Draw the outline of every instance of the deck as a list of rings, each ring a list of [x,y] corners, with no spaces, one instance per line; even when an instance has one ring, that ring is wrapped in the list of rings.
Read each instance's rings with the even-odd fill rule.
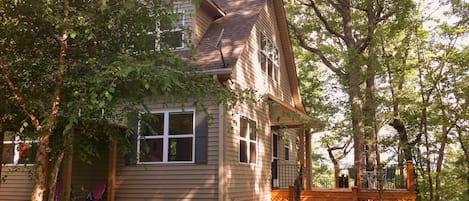
[[[406,189],[400,189],[386,190],[381,193],[381,200],[380,197],[380,192],[373,190],[360,190],[355,187],[343,189],[314,189],[302,192],[300,201],[376,201],[380,200],[385,201],[416,201],[416,193],[410,191]],[[272,201],[295,201],[294,191],[292,187],[288,190],[273,190],[271,193]]]
[[[377,190],[376,186],[369,184],[377,182],[366,183],[366,179],[363,179],[362,184],[368,184],[363,186],[360,188],[356,186],[349,188],[339,188],[337,185],[337,177],[336,180],[336,188],[311,188],[310,186],[306,186],[306,190],[303,190],[299,199],[297,197],[293,185],[290,184],[287,189],[276,189],[271,191],[271,200],[274,201],[416,201],[416,195],[414,183],[414,170],[412,161],[408,161],[405,170],[405,188],[395,188],[393,189],[387,188],[381,191]],[[378,177],[369,177],[375,179]],[[368,175],[363,175],[367,178]]]

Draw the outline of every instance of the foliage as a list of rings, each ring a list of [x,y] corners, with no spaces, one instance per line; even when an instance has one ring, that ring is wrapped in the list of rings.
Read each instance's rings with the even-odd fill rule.
[[[212,101],[227,105],[230,101],[234,101],[239,97],[224,88],[220,83],[209,76],[203,75],[190,59],[183,58],[169,46],[158,42],[163,40],[156,30],[155,25],[160,22],[176,20],[174,2],[163,0],[123,1],[66,1],[22,0],[18,1],[0,1],[0,36],[0,108],[2,133],[6,130],[17,131],[24,122],[29,122],[23,133],[33,134],[46,143],[45,152],[47,158],[37,158],[38,162],[51,159],[53,163],[45,169],[37,169],[38,173],[48,177],[42,185],[53,183],[56,173],[53,166],[60,167],[61,157],[68,146],[67,138],[78,126],[83,137],[77,139],[87,142],[83,152],[95,156],[96,142],[116,140],[121,143],[128,143],[125,135],[116,135],[123,139],[115,139],[116,124],[125,124],[126,115],[137,110],[144,110],[147,103],[156,101],[168,103],[185,102],[201,107],[208,94],[213,94]],[[152,46],[154,40],[158,47]],[[97,132],[104,134],[100,138]],[[31,198],[36,201],[41,198]],[[188,35],[190,30],[185,30]]]

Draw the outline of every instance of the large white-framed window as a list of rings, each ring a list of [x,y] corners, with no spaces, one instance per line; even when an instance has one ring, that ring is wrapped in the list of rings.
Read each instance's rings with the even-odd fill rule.
[[[153,111],[149,113],[144,113],[140,114],[140,119],[138,125],[137,147],[138,164],[145,164],[168,163],[194,163],[195,143],[195,109],[186,109],[184,110],[175,110]]]
[[[240,120],[239,144],[239,162],[242,163],[251,164],[255,164],[257,160],[257,133],[256,122],[245,117],[241,117]]]
[[[28,137],[22,137],[19,133],[11,132],[5,132],[3,149],[2,153],[3,155],[3,165],[10,166],[24,165],[31,166],[35,164],[35,157],[37,152],[37,148],[38,140],[34,139],[34,140]]]
[[[284,157],[286,161],[290,160],[290,139],[289,141],[288,137],[289,136],[285,137],[284,142]]]
[[[276,81],[280,80],[279,79],[279,75],[280,71],[279,66],[279,52],[270,38],[267,37],[267,35],[261,32],[260,35],[260,62],[262,71],[268,75],[271,78]]]

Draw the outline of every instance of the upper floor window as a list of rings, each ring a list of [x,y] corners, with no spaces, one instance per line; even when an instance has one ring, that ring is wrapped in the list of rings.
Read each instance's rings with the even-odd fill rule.
[[[143,164],[174,162],[194,162],[194,146],[195,124],[195,110],[185,110],[183,111],[171,111],[153,112],[149,114],[141,114],[138,129],[137,143],[138,157],[138,163]]]
[[[263,72],[264,72],[275,81],[278,81],[279,77],[279,52],[272,41],[263,33],[261,33],[260,36],[260,58],[261,68]]]
[[[184,48],[184,32],[183,28],[185,24],[184,13],[177,13],[173,15],[163,16],[162,15],[159,19],[156,26],[156,32],[148,32],[149,39],[147,43],[148,49],[154,49],[158,50],[164,47],[172,49],[179,49]]]
[[[33,165],[35,162],[35,158],[37,151],[37,146],[38,140],[34,140],[27,137],[20,136],[19,134],[12,132],[5,132],[3,149],[3,164],[8,165]]]
[[[256,123],[252,120],[246,119],[248,118],[241,117],[240,120],[240,125],[239,146],[239,161],[242,163],[250,163],[255,164],[257,159],[257,140]]]

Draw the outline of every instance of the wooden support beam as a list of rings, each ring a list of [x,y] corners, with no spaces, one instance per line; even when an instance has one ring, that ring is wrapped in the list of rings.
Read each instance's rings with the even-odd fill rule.
[[[299,154],[300,168],[302,171],[302,181],[303,185],[301,186],[305,187],[306,182],[305,171],[305,127],[303,126],[302,125],[299,129]]]
[[[407,188],[410,192],[414,192],[415,191],[414,178],[414,171],[413,164],[412,160],[408,160],[407,162],[406,169],[406,184]]]
[[[308,129],[308,131],[305,131],[305,148],[306,160],[305,158],[306,163],[305,166],[306,166],[305,170],[306,184],[306,190],[311,190],[312,188],[312,183],[311,179],[312,179],[311,175],[312,171],[312,165],[311,146],[311,134]]]
[[[115,190],[116,176],[116,172],[117,152],[117,141],[118,140],[114,139],[113,140],[109,146],[108,171],[107,191],[107,201],[114,201],[115,199]]]

